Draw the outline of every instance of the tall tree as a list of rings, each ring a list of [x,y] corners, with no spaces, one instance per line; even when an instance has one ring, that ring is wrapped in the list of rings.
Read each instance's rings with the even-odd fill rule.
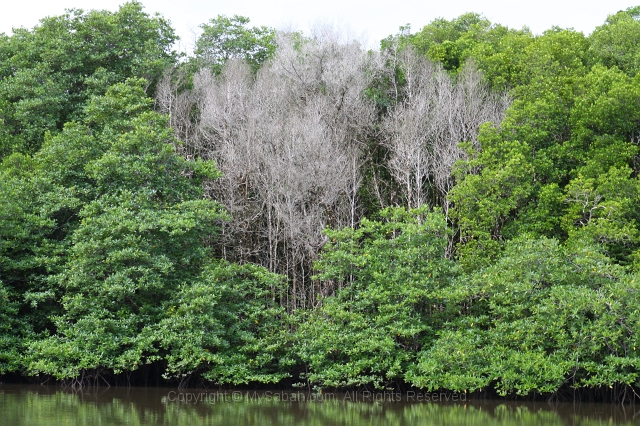
[[[591,42],[590,51],[593,62],[602,64],[608,67],[616,66],[630,76],[634,76],[640,72],[640,5],[617,13],[608,17],[604,25],[597,27],[589,37]]]
[[[31,30],[22,28],[16,29],[11,37],[0,37],[0,158],[13,152],[34,153],[41,145],[46,131],[59,132],[66,121],[81,119],[83,106],[92,94],[103,94],[109,86],[132,77],[141,77],[147,80],[146,86],[152,92],[156,81],[178,58],[172,47],[177,37],[167,21],[158,15],[151,16],[144,12],[141,3],[134,1],[124,4],[115,12],[93,10],[88,12],[75,8],[60,16],[44,18]]]
[[[48,138],[34,159],[34,175],[22,177],[28,182],[46,184],[47,192],[35,192],[30,208],[35,218],[42,217],[49,230],[30,252],[10,251],[14,267],[30,260],[30,253],[35,252],[41,260],[39,264],[31,265],[30,275],[7,283],[31,304],[22,305],[23,312],[48,316],[49,333],[34,321],[34,331],[49,338],[34,337],[30,344],[33,362],[29,367],[32,373],[46,373],[62,378],[76,378],[81,371],[107,369],[115,372],[134,369],[153,348],[138,338],[143,327],[156,322],[164,313],[163,301],[175,294],[175,288],[199,276],[201,265],[210,259],[202,237],[214,234],[223,215],[218,205],[203,197],[202,179],[215,177],[217,173],[212,163],[188,161],[175,153],[173,131],[166,126],[166,118],[150,111],[151,100],[144,95],[145,80],[141,79],[113,85],[104,96],[94,96],[86,108],[86,117],[82,123],[68,123],[60,134]],[[45,306],[61,303],[53,312],[38,310],[38,301]]]
[[[196,42],[194,54],[199,65],[209,67],[216,73],[220,73],[225,63],[231,59],[243,59],[250,65],[255,73],[262,63],[274,54],[276,46],[276,34],[274,29],[265,26],[248,28],[249,18],[237,15],[230,17],[220,15],[199,27],[203,30]]]

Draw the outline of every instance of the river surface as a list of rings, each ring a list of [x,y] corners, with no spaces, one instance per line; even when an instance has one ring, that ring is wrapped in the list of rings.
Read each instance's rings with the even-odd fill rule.
[[[510,402],[495,400],[474,399],[463,394],[374,393],[364,392],[309,394],[298,392],[268,391],[181,390],[165,388],[88,388],[77,390],[55,386],[0,385],[0,425],[7,426],[69,425],[100,426],[123,425],[280,425],[284,426],[339,425],[359,426],[368,425],[436,425],[440,426],[529,425],[640,425],[640,403],[635,405],[529,402]]]

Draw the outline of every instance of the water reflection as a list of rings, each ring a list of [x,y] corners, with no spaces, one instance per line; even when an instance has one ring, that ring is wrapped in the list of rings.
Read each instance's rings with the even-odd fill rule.
[[[94,388],[77,391],[56,387],[0,385],[0,423],[7,426],[28,425],[193,425],[376,425],[509,425],[636,425],[640,419],[640,406],[601,404],[570,404],[520,403],[471,399],[450,403],[420,402],[352,402],[343,394],[336,394],[332,397],[313,397],[311,401],[278,392],[266,393],[238,393],[196,390],[179,392],[173,389],[109,388]]]

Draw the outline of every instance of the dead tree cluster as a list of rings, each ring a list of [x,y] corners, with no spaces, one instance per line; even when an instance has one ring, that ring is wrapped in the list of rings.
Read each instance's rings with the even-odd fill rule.
[[[257,263],[290,278],[289,292],[278,297],[290,309],[315,307],[321,296],[334,292],[330,283],[314,281],[312,266],[326,240],[322,231],[327,227],[357,226],[363,214],[360,197],[366,167],[386,168],[401,202],[414,208],[426,203],[447,208],[446,196],[453,183],[451,168],[464,154],[457,144],[466,140],[476,144],[480,125],[485,122],[499,123],[509,102],[505,97],[490,93],[475,67],[467,66],[455,80],[441,68],[408,50],[399,53],[367,52],[355,41],[343,40],[334,31],[324,29],[305,39],[298,34],[279,34],[277,54],[255,74],[246,63],[232,59],[218,76],[205,67],[193,75],[191,83],[179,72],[168,75],[158,88],[157,99],[159,108],[170,115],[171,124],[184,142],[184,155],[214,160],[223,176],[207,185],[207,195],[225,205],[232,217],[215,243],[221,256],[233,261]],[[394,102],[382,113],[374,98],[366,93],[376,80],[385,79],[388,98]],[[384,160],[372,163],[368,151],[372,145],[383,147],[386,153]]]
[[[510,103],[508,96],[491,92],[473,63],[468,63],[454,79],[441,67],[407,49],[399,53],[395,59],[396,67],[402,79],[402,83],[394,81],[395,106],[382,120],[382,142],[388,149],[389,153],[386,165],[395,181],[407,207],[414,208],[424,204],[439,205],[447,212],[449,205],[446,197],[454,183],[452,172],[454,164],[465,156],[464,151],[458,146],[462,142],[470,142],[478,150],[478,136],[481,124],[489,122],[499,126]]]

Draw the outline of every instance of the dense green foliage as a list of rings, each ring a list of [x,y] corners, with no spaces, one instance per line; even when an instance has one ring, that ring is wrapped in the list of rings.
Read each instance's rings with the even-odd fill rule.
[[[145,77],[151,86],[165,69],[176,61],[177,55],[170,49],[177,38],[166,20],[158,16],[152,17],[143,12],[141,3],[131,2],[123,5],[117,12],[70,10],[65,15],[46,18],[31,30],[19,28],[10,36],[0,35],[0,158],[12,152],[35,153],[41,145],[45,131],[59,132],[65,122],[80,119],[83,105],[94,94],[103,94],[106,87],[132,77]]]
[[[232,263],[217,243],[224,225],[239,209],[227,211],[206,192],[221,176],[211,158],[187,150],[168,123],[186,128],[203,112],[182,86],[163,95],[186,110],[183,122],[154,111],[153,94],[160,76],[176,65],[173,31],[163,17],[149,17],[135,1],[114,12],[75,10],[0,38],[0,373],[54,378],[76,384],[96,383],[153,366],[163,378],[187,385],[192,378],[220,384],[282,383],[321,388],[412,386],[429,390],[494,391],[502,395],[547,394],[570,388],[640,389],[640,150],[640,7],[616,13],[590,35],[554,27],[541,35],[492,24],[479,14],[466,14],[451,21],[438,19],[412,35],[408,28],[382,41],[385,62],[361,95],[376,105],[356,111],[373,123],[359,137],[366,138],[361,187],[354,184],[350,227],[324,230],[326,242],[312,269],[300,273],[314,297],[296,306],[296,298],[306,297],[295,280],[298,265],[285,262],[294,280],[252,263]],[[469,69],[480,69],[490,91],[508,93],[512,101],[501,123],[488,123],[459,144],[464,152],[443,182],[451,187],[414,209],[406,209],[387,162],[391,145],[379,135],[394,107],[411,106],[405,97],[417,66],[431,67],[452,80],[471,85]],[[182,64],[189,78],[230,83],[235,71],[243,80],[226,98],[240,97],[241,85],[250,86],[277,50],[275,30],[248,27],[248,18],[219,16],[203,25],[193,58]],[[303,47],[314,43],[297,35],[280,67],[304,65]],[[314,107],[328,102],[324,94],[344,93],[326,81],[304,88]],[[432,61],[401,68],[402,51],[413,52]],[[255,200],[245,175],[234,188],[245,202]],[[283,204],[291,211],[312,211],[306,200]],[[332,64],[330,54],[317,48],[320,65]],[[319,155],[310,148],[300,161],[313,161]],[[342,75],[327,65],[324,80]],[[249,250],[245,260],[268,257]],[[235,130],[257,129],[242,121]],[[282,250],[276,238],[268,250]],[[263,69],[267,83],[275,71]]]
[[[381,211],[382,221],[363,220],[358,230],[349,228],[338,231],[327,231],[330,241],[318,266],[320,280],[330,281],[337,287],[335,296],[327,298],[321,307],[301,319],[294,345],[295,352],[310,370],[307,379],[322,386],[339,387],[373,384],[379,388],[402,378],[408,365],[413,364],[419,350],[431,340],[443,319],[434,307],[434,294],[447,285],[455,274],[455,264],[444,257],[448,232],[444,216],[439,212],[429,213],[426,208],[408,211],[401,208]]]
[[[522,237],[509,242],[500,258],[493,264],[463,278],[441,293],[444,305],[460,312],[455,320],[443,327],[432,347],[420,353],[418,365],[409,373],[409,379],[419,387],[476,390],[493,386],[502,394],[513,392],[524,395],[533,391],[542,393],[553,392],[564,384],[575,386],[609,386],[616,384],[635,385],[637,380],[638,353],[636,349],[638,337],[637,285],[634,276],[627,276],[594,248],[587,245],[562,246],[555,240]]]
[[[202,33],[197,39],[194,54],[196,62],[211,68],[217,73],[221,72],[224,65],[229,59],[241,59],[247,61],[254,71],[258,70],[261,64],[273,54],[276,48],[275,40],[276,36],[274,29],[263,26],[259,27],[248,28],[249,18],[236,15],[230,18],[223,15],[219,16],[200,26]]]
[[[212,258],[205,239],[213,237],[225,215],[217,204],[203,197],[202,181],[218,176],[214,164],[202,160],[188,161],[175,153],[177,142],[164,117],[150,110],[151,100],[144,95],[144,80],[128,80],[110,87],[104,96],[94,96],[84,109],[83,121],[67,123],[60,134],[47,136],[43,146],[31,159],[16,152],[2,163],[3,184],[10,188],[29,189],[30,193],[4,191],[3,214],[9,227],[3,227],[3,298],[11,302],[3,307],[3,317],[20,309],[24,329],[7,327],[14,333],[3,337],[3,349],[15,354],[16,335],[23,335],[24,366],[30,374],[49,374],[61,379],[73,379],[81,375],[98,377],[101,371],[123,372],[159,359],[167,359],[167,375],[198,371],[220,381],[247,382],[251,380],[274,381],[269,374],[270,358],[230,375],[230,369],[257,351],[279,310],[269,304],[268,292],[280,285],[280,279],[254,267],[222,264]],[[8,361],[2,368],[10,371],[18,367]],[[185,324],[193,327],[194,335],[185,332]],[[250,322],[268,318],[257,326]],[[30,165],[29,173],[24,173],[26,164]]]

